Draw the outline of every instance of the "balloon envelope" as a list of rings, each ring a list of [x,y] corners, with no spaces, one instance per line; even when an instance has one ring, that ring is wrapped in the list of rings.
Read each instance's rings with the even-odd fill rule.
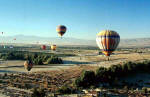
[[[97,34],[96,41],[98,46],[106,56],[110,56],[111,55],[114,50],[115,52],[115,50],[117,47],[120,41],[120,37],[118,33],[114,31],[110,30],[104,30],[102,31]]]
[[[59,25],[56,29],[56,30],[60,36],[63,36],[65,33],[67,29],[64,25]]]
[[[44,50],[46,50],[46,45],[42,45],[41,48]]]
[[[51,50],[56,50],[56,45],[51,45]]]
[[[24,62],[24,66],[26,70],[30,71],[32,69],[33,65],[34,64],[30,61],[28,60]]]

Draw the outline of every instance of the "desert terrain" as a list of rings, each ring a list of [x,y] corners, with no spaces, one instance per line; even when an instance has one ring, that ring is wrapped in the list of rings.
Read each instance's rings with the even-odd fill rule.
[[[1,77],[0,81],[4,82],[9,84],[0,84],[1,91],[0,92],[5,95],[13,97],[17,97],[17,95],[22,95],[23,97],[27,97],[24,95],[31,95],[32,91],[32,88],[26,89],[24,89],[24,84],[28,84],[33,86],[30,87],[44,87],[48,89],[45,91],[53,92],[65,84],[72,84],[74,80],[75,79],[80,76],[81,72],[84,70],[94,70],[94,71],[99,67],[105,67],[107,68],[113,65],[122,64],[126,62],[132,61],[133,62],[139,62],[150,59],[150,52],[149,48],[127,49],[119,49],[112,54],[109,58],[109,62],[107,57],[105,57],[101,52],[99,55],[99,50],[95,49],[88,50],[86,49],[63,49],[59,48],[55,51],[52,51],[48,50],[44,51],[37,49],[25,49],[26,51],[35,52],[61,54],[73,54],[73,56],[63,56],[59,57],[63,60],[63,64],[56,64],[38,65],[34,65],[31,71],[27,71],[24,67],[24,60],[5,60],[1,59],[0,64],[0,73]],[[3,79],[2,79],[4,75],[7,75],[4,81]],[[16,94],[13,94],[12,91],[16,91]],[[144,78],[148,78],[147,76]]]

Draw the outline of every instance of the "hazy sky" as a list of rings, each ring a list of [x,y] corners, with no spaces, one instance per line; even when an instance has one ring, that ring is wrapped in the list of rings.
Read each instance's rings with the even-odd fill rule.
[[[47,37],[57,37],[56,28],[56,26],[61,24],[66,25],[68,29],[66,35],[65,33],[64,37],[71,37],[87,39],[95,39],[97,33],[105,29],[109,29],[117,31],[120,34],[121,38],[129,38],[146,37],[150,37],[150,0],[0,0],[0,32],[4,31],[6,36],[22,34],[25,35],[33,35]]]

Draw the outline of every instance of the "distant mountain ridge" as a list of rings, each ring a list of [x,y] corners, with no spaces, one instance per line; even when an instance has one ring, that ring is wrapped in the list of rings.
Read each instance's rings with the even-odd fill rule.
[[[150,38],[137,38],[133,39],[122,39],[120,43],[120,47],[150,47]]]
[[[45,37],[33,36],[17,35],[15,36],[0,36],[0,43],[6,43],[4,44],[10,43],[14,43],[21,44],[19,43],[30,44],[45,44],[49,45],[53,44],[62,45],[85,45],[96,46],[96,42],[95,40],[91,40],[79,39],[73,38],[63,37],[62,39],[59,37]],[[137,38],[135,39],[121,39],[120,44],[119,46],[122,47],[150,47],[150,38]],[[16,40],[13,39],[17,38],[16,39]]]

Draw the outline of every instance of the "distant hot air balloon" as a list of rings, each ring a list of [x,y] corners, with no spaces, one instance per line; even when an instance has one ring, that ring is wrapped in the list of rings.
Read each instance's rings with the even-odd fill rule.
[[[24,66],[27,71],[30,71],[32,69],[33,65],[32,61],[28,60],[24,62]]]
[[[64,35],[67,29],[64,25],[59,25],[56,29],[56,30],[61,37]]]
[[[41,48],[44,50],[46,50],[46,45],[42,45]]]
[[[51,45],[51,50],[56,50],[56,45]]]
[[[115,52],[115,50],[117,47],[120,41],[120,37],[118,33],[114,31],[110,30],[104,30],[102,31],[97,34],[96,41],[98,46],[102,51],[105,55],[106,56],[110,56],[111,55],[114,50]]]
[[[16,38],[12,39],[15,40],[16,40]]]
[[[3,32],[2,33],[3,35]]]

